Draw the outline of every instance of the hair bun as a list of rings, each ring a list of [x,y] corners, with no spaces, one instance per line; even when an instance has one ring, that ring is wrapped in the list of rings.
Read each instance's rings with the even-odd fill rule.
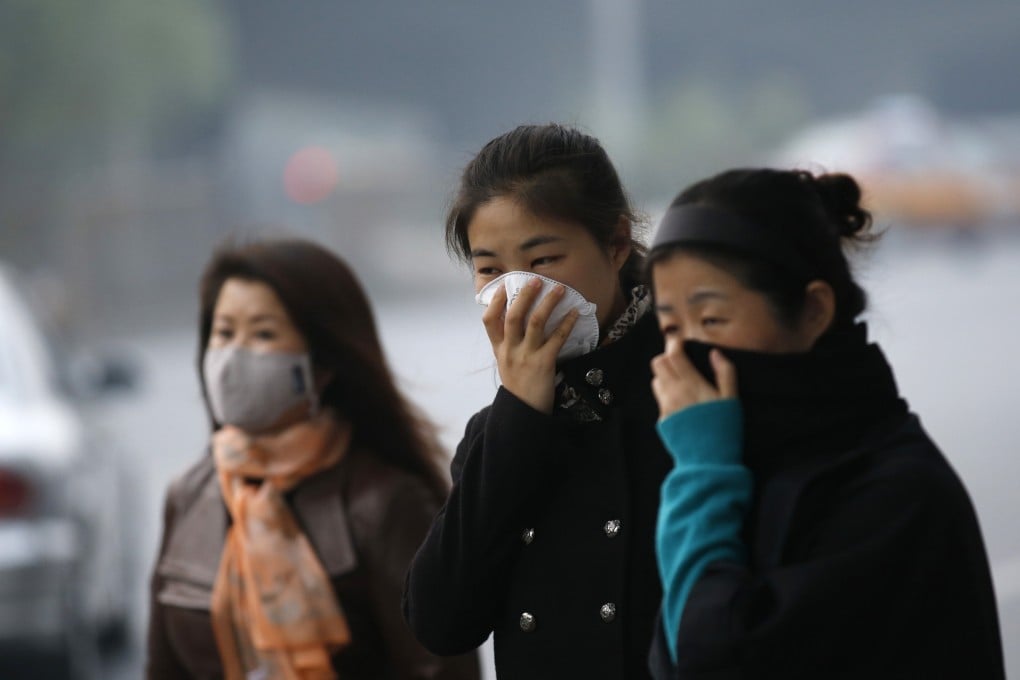
[[[843,238],[861,238],[871,224],[871,214],[861,206],[861,188],[851,176],[841,173],[832,173],[815,176],[815,185],[826,212]]]

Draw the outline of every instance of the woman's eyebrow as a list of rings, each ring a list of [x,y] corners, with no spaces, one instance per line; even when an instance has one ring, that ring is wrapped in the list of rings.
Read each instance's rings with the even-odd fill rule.
[[[562,237],[550,235],[540,235],[531,238],[523,242],[518,248],[519,251],[523,252],[542,245],[563,240]]]
[[[715,290],[699,290],[690,295],[687,300],[688,305],[694,305],[702,303],[712,299],[726,299],[727,297],[723,292]]]
[[[539,235],[528,239],[519,245],[517,249],[521,252],[527,251],[536,247],[550,243],[562,241],[562,237],[551,235]],[[471,258],[484,257],[496,257],[496,252],[482,248],[478,248],[471,251]]]

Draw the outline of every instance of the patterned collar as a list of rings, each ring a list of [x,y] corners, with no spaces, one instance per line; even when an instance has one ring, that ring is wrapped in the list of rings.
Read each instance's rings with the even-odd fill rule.
[[[623,337],[651,307],[652,300],[648,286],[638,285],[631,289],[631,302],[618,319],[612,325],[606,335],[606,339],[602,344],[607,345]]]
[[[647,286],[639,285],[631,289],[631,302],[617,320],[613,323],[599,347],[604,347],[624,337],[651,308],[652,297]],[[598,414],[573,387],[565,381],[563,373],[559,372],[556,377],[556,398],[555,403],[559,412],[580,422],[593,422],[603,420]]]

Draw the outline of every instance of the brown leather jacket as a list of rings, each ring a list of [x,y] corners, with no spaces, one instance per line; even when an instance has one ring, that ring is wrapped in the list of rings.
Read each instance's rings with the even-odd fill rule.
[[[418,679],[475,680],[480,677],[477,654],[443,658],[431,655],[416,642],[403,619],[400,603],[405,571],[425,535],[439,504],[435,496],[418,477],[384,464],[366,453],[353,451],[337,465],[303,481],[289,495],[292,510],[318,554],[341,603],[352,632],[352,643],[333,657],[334,667],[342,680],[389,680]],[[228,522],[211,456],[207,455],[171,484],[167,494],[163,537],[152,577],[146,677],[152,680],[210,679],[223,677],[210,620],[210,601]]]

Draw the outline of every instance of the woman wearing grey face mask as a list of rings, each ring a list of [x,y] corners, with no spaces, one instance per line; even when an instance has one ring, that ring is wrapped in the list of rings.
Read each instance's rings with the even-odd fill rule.
[[[405,569],[447,490],[436,464],[439,452],[430,428],[402,398],[386,368],[368,302],[349,269],[335,256],[308,241],[265,241],[218,252],[208,266],[201,285],[200,375],[213,425],[209,452],[174,482],[168,491],[163,539],[153,575],[147,678],[418,678],[477,679],[479,672],[475,656],[437,659],[415,641],[400,618],[400,593]]]
[[[489,142],[463,172],[461,187],[446,222],[450,250],[472,265],[477,302],[488,306],[482,316],[502,385],[491,404],[471,419],[452,465],[453,490],[411,566],[405,596],[405,615],[418,638],[435,653],[454,654],[473,649],[493,633],[497,675],[510,678],[648,678],[647,658],[661,595],[654,557],[654,530],[661,482],[669,468],[669,457],[655,435],[656,405],[649,388],[651,359],[663,350],[647,291],[638,281],[643,249],[633,236],[635,217],[613,166],[597,140],[572,128],[524,125]]]

